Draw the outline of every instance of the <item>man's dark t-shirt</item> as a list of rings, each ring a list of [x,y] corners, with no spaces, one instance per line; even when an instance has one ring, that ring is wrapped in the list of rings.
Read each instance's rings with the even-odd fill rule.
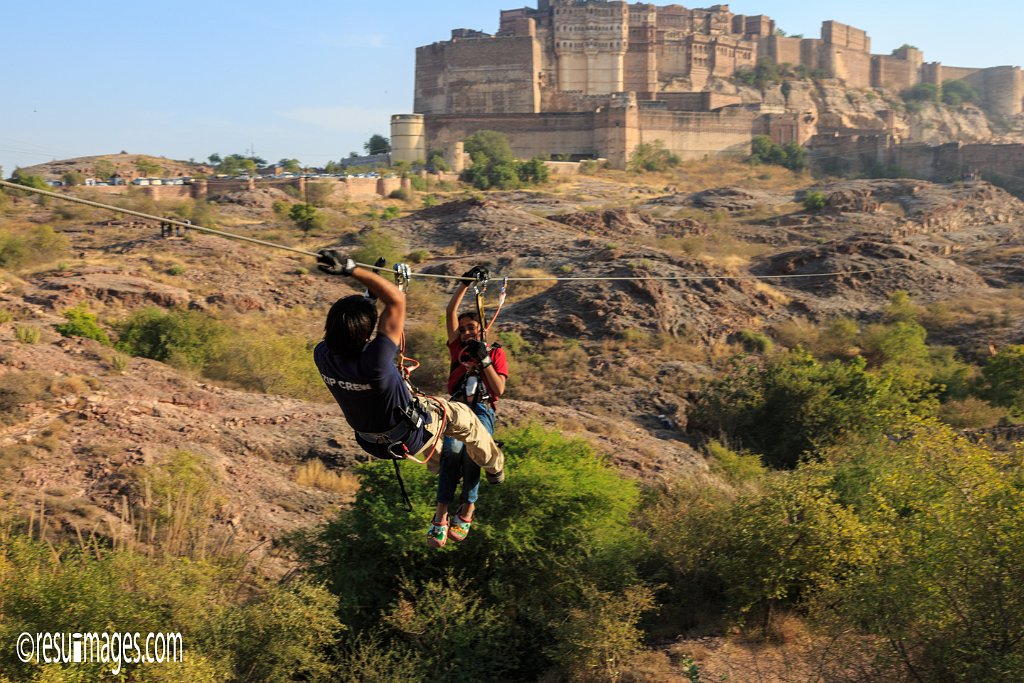
[[[364,349],[359,356],[345,357],[333,354],[322,340],[314,349],[314,361],[325,383],[342,410],[349,424],[357,431],[379,433],[388,431],[404,420],[403,411],[412,403],[412,397],[394,362],[398,348],[394,342],[384,335],[378,334]],[[428,433],[421,427],[412,431],[404,441],[410,453],[415,454],[425,443]],[[385,445],[368,442],[357,435],[357,441],[366,452],[378,457],[390,457]]]

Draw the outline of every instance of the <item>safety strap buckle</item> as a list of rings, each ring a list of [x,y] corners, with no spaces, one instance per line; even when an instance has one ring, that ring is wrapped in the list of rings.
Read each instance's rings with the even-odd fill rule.
[[[395,282],[400,291],[406,292],[411,281],[411,269],[407,264],[403,263],[394,264]]]

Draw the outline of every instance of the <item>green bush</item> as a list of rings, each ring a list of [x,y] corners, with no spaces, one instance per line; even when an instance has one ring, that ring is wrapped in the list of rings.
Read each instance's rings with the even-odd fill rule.
[[[249,390],[307,399],[324,395],[325,390],[322,379],[314,364],[310,360],[314,341],[296,334],[283,334],[266,326],[243,328],[236,326],[233,334],[224,338],[205,365],[204,374],[212,379],[228,382]]]
[[[339,596],[345,621],[355,626],[354,637],[386,627],[389,643],[402,643],[430,665],[420,674],[428,680],[533,680],[555,664],[550,653],[560,643],[556,628],[592,589],[617,594],[638,583],[637,566],[645,551],[645,541],[629,525],[640,496],[636,484],[619,476],[582,441],[568,441],[555,433],[532,426],[503,434],[508,480],[501,486],[483,490],[471,536],[461,544],[450,543],[443,552],[425,552],[423,530],[433,512],[436,480],[421,468],[403,467],[403,475],[416,511],[410,515],[396,505],[398,494],[391,463],[376,462],[360,467],[361,486],[353,506],[299,548],[314,572]],[[436,643],[408,630],[410,621],[396,618],[404,614],[443,629],[442,614],[455,621],[464,608],[480,615],[488,633],[503,633],[500,642],[516,646],[477,648],[473,657],[459,656],[462,651],[438,653]],[[455,557],[459,566],[458,581],[448,583]],[[353,544],[374,549],[374,553],[353,552]],[[395,615],[382,621],[381,613]]]
[[[747,161],[752,164],[768,164],[782,166],[796,172],[803,171],[807,167],[806,150],[795,142],[791,142],[781,146],[773,142],[769,136],[763,135],[758,135],[753,137],[751,145],[751,154]]]
[[[945,104],[952,106],[958,106],[964,103],[977,103],[980,99],[976,90],[968,83],[962,80],[957,79],[944,81],[941,88],[942,100]]]
[[[938,102],[940,91],[938,86],[928,83],[920,83],[912,87],[904,90],[900,94],[904,101],[908,103],[917,102],[915,103],[926,102]]]
[[[390,264],[399,262],[405,252],[405,248],[398,238],[392,234],[380,229],[376,229],[363,233],[358,239],[359,246],[350,256],[356,263],[373,264],[382,256]]]
[[[55,232],[52,227],[43,225],[17,232],[0,230],[0,267],[15,270],[58,260],[67,254],[68,248],[67,238]]]
[[[22,535],[0,536],[0,602],[4,607],[4,619],[0,621],[0,639],[12,643],[20,632],[142,632],[181,632],[184,654],[182,661],[160,665],[80,663],[70,669],[20,662],[13,647],[0,650],[0,669],[9,681],[81,681],[94,680],[171,681],[209,683],[227,680],[296,681],[331,681],[335,673],[327,654],[342,627],[333,614],[334,600],[325,590],[300,581],[289,586],[247,581],[244,587],[238,580],[238,569],[232,564],[146,556],[127,551],[104,550],[99,543],[70,547],[32,541]],[[121,678],[110,676],[116,668]]]
[[[83,303],[73,308],[65,310],[62,314],[68,322],[55,325],[55,331],[66,337],[82,337],[95,340],[105,345],[110,345],[111,341],[106,332],[99,325],[95,314],[88,311],[87,306]]]
[[[803,204],[805,211],[812,212],[818,212],[825,208],[827,204],[827,200],[824,194],[819,191],[810,191],[805,194]]]
[[[473,164],[463,174],[463,180],[471,183],[478,189],[515,189],[523,185],[545,183],[548,178],[548,170],[542,159],[535,158],[525,162],[519,162],[514,159],[511,147],[506,136],[500,132],[484,130],[473,134],[465,142],[465,152],[470,155]]]
[[[767,464],[777,467],[792,467],[808,452],[831,444],[844,435],[854,433],[876,433],[888,425],[892,414],[917,408],[923,396],[915,395],[892,378],[869,373],[865,359],[858,357],[846,363],[838,360],[822,364],[805,351],[798,349],[770,357],[762,364],[733,362],[732,369],[728,374],[707,384],[695,405],[694,423],[716,435],[725,435],[730,442],[763,455]]]
[[[296,224],[300,228],[307,233],[322,228],[324,224],[324,216],[311,204],[300,203],[292,205],[289,211],[289,216]]]
[[[913,420],[900,429],[899,438],[837,449],[827,455],[833,470],[863,472],[873,468],[877,474],[866,478],[855,508],[875,547],[874,558],[867,558],[841,581],[825,586],[814,603],[818,610],[841,620],[838,627],[853,626],[878,636],[878,657],[896,663],[916,681],[1004,681],[1014,678],[1024,662],[1024,564],[1019,561],[1024,555],[1024,492],[1020,450],[991,451],[930,420]]]
[[[166,312],[153,306],[137,311],[115,325],[119,339],[115,345],[117,349],[126,353],[168,363],[175,366],[200,370],[219,353],[220,345],[226,334],[224,327],[208,315],[195,311],[172,311]]]
[[[627,166],[628,170],[635,173],[664,171],[679,165],[680,159],[676,154],[669,152],[661,140],[656,140],[650,143],[639,143],[631,154]]]
[[[982,369],[980,392],[982,396],[995,405],[1006,407],[1016,416],[1024,415],[1024,345],[1012,345],[1000,349],[994,356],[990,357]]]

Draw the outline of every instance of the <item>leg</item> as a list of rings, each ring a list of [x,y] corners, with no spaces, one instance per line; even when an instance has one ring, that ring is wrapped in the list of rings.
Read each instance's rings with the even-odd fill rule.
[[[475,503],[478,497],[480,474],[480,467],[468,457],[463,457],[462,462],[462,468],[463,479],[461,516],[466,520],[471,520],[475,507]],[[486,404],[477,403],[472,406],[473,411],[489,434],[493,435],[495,415],[493,410]]]
[[[444,434],[459,440],[465,444],[468,457],[492,476],[504,475],[504,455],[470,406],[440,398],[434,398],[431,402],[436,402],[446,413],[448,418]]]

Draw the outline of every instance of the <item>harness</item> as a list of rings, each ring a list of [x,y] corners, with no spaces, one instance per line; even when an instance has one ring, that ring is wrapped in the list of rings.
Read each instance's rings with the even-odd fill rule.
[[[365,441],[379,445],[384,445],[392,460],[400,460],[408,458],[408,451],[405,442],[412,432],[431,422],[431,416],[421,405],[418,399],[414,399],[402,412],[400,421],[389,429],[383,432],[369,432],[356,430],[356,434]]]

